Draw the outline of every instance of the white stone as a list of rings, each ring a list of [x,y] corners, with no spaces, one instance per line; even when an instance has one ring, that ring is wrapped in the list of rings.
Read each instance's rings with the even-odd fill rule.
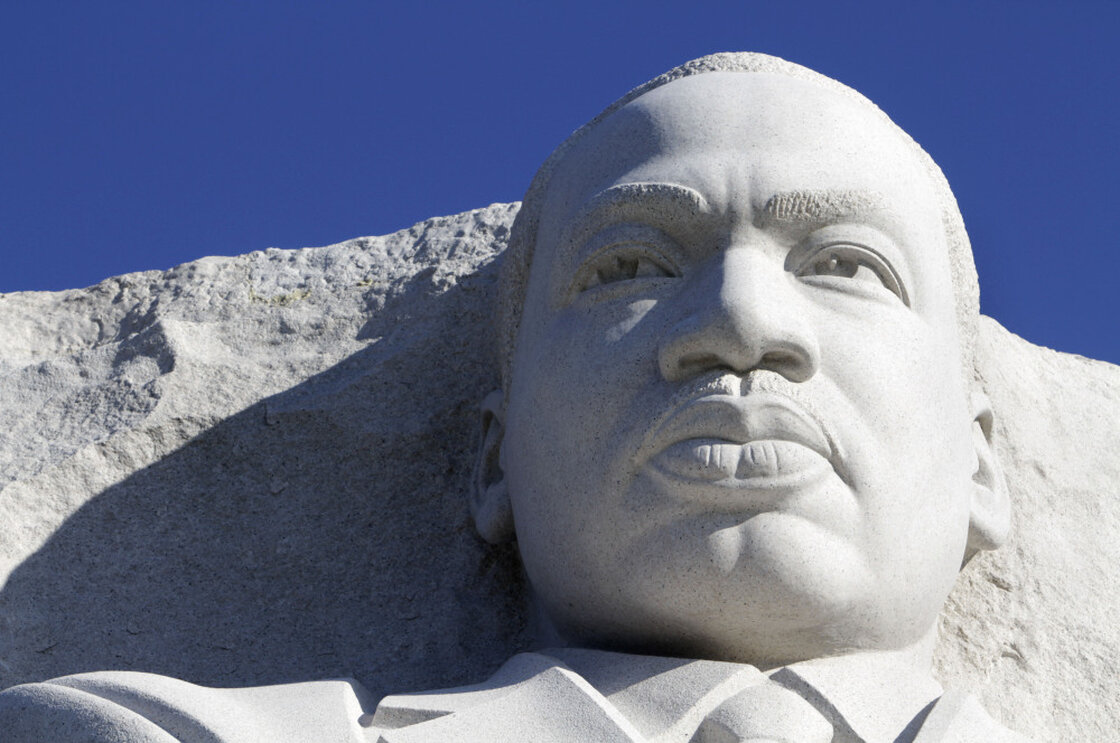
[[[469,682],[524,644],[520,580],[511,549],[487,549],[473,533],[467,506],[480,398],[497,380],[487,340],[496,255],[505,244],[516,203],[427,221],[387,237],[358,239],[325,248],[259,251],[233,258],[207,258],[166,271],[120,276],[79,291],[0,294],[0,580],[0,687],[81,671],[108,669],[156,671],[206,685],[251,685],[354,675],[374,693]]]
[[[985,318],[975,339],[978,372],[996,417],[990,445],[1007,476],[1013,523],[1006,545],[975,557],[957,581],[934,632],[938,609],[963,553],[997,546],[1004,530],[962,507],[962,478],[938,481],[989,447],[970,417],[985,410],[954,381],[955,323],[944,254],[909,254],[906,242],[936,231],[929,207],[938,199],[889,133],[850,101],[812,88],[812,76],[773,87],[769,74],[714,73],[672,83],[638,100],[638,117],[618,117],[632,143],[651,120],[679,151],[663,162],[611,140],[611,125],[592,132],[590,161],[572,149],[542,223],[546,245],[564,241],[566,214],[606,185],[641,182],[600,214],[613,219],[642,199],[661,199],[642,219],[666,219],[687,195],[648,183],[690,184],[724,221],[701,229],[686,209],[664,231],[708,254],[677,257],[674,270],[738,277],[721,291],[691,291],[678,319],[652,324],[658,345],[638,347],[634,365],[617,353],[644,315],[635,309],[602,346],[583,327],[610,301],[618,271],[574,271],[575,292],[599,291],[598,300],[571,299],[567,283],[534,276],[511,408],[521,447],[536,436],[543,442],[484,471],[479,525],[494,539],[510,530],[501,490],[513,484],[513,518],[544,608],[543,636],[668,653],[683,636],[703,655],[778,666],[769,681],[748,665],[717,663],[743,684],[712,681],[706,663],[568,650],[518,657],[480,688],[375,701],[385,693],[477,682],[528,642],[524,592],[510,547],[480,547],[466,517],[477,401],[499,384],[490,358],[494,256],[506,243],[512,204],[427,222],[401,234],[302,251],[269,251],[110,280],[85,291],[0,296],[0,411],[11,437],[0,442],[7,581],[0,593],[0,686],[104,667],[153,671],[215,687],[353,676],[361,683],[308,686],[341,713],[325,726],[340,740],[508,739],[529,725],[550,741],[564,719],[594,739],[715,741],[757,733],[761,708],[774,726],[813,726],[777,685],[833,703],[839,740],[876,740],[900,727],[885,711],[934,697],[923,664],[935,639],[934,676],[950,690],[928,716],[918,741],[997,739],[972,691],[995,718],[1038,741],[1114,739],[1120,716],[1109,701],[1120,655],[1115,596],[1120,470],[1120,368],[1033,347]],[[815,424],[835,425],[840,400],[891,444],[846,472],[853,489],[871,494],[869,522],[825,549],[816,534],[775,522],[782,541],[732,525],[733,534],[649,557],[686,567],[662,571],[663,587],[624,558],[630,543],[623,512],[585,498],[577,511],[525,495],[554,480],[579,483],[600,473],[593,420],[608,420],[630,382],[647,393],[705,375],[712,377],[668,405],[698,405],[700,393],[789,398],[777,411],[732,405],[749,450],[757,429],[813,445]],[[238,699],[251,710],[282,711],[291,740],[307,739],[296,686],[220,693],[169,679],[100,673],[8,693],[7,710],[28,701],[63,721],[71,690],[125,728],[160,699],[162,727],[200,718],[218,738],[239,713],[214,709]],[[829,234],[811,260],[860,256],[872,287],[853,290],[831,262],[822,272],[780,252],[750,213],[718,208],[729,194],[765,213],[789,173],[814,173],[816,208],[897,210],[908,233],[863,253],[832,247],[865,239]],[[727,462],[680,464],[690,455],[661,447],[651,457],[699,498],[721,479],[751,498],[771,470]],[[787,620],[804,610],[791,597],[813,596],[834,637],[794,632],[734,602],[744,580]],[[838,573],[903,566],[860,594],[847,624],[831,605]],[[729,101],[768,100],[765,116],[743,105],[687,126],[706,85]],[[781,108],[797,96],[828,109],[832,129],[800,128]],[[813,302],[881,319],[857,338],[835,317],[814,315]],[[823,527],[850,524],[841,492],[804,518]],[[649,664],[684,663],[673,687],[690,691],[665,702]],[[770,260],[791,272],[791,283],[752,287],[746,267],[764,271]],[[483,441],[495,444],[509,415],[491,394]],[[726,405],[671,424],[687,432],[720,425]],[[625,256],[637,276],[656,281],[663,264],[640,254]],[[763,151],[775,137],[790,166],[769,176]],[[749,131],[761,149],[712,150]],[[896,552],[901,528],[931,561]],[[902,510],[875,489],[918,494]],[[589,305],[555,326],[553,314],[574,301]],[[908,330],[894,314],[906,310],[930,326]],[[664,507],[648,497],[632,515],[646,519]],[[795,477],[816,461],[791,448]],[[707,549],[718,573],[687,565]],[[539,709],[518,722],[489,711]],[[657,624],[665,605],[686,630]],[[605,524],[617,542],[582,538]],[[769,326],[764,321],[800,302],[801,311]],[[803,566],[781,550],[802,540]],[[768,559],[777,585],[751,571]],[[850,427],[825,439],[851,447]],[[737,241],[703,243],[722,228]],[[837,142],[867,138],[855,155]],[[856,532],[887,551],[867,553]],[[573,359],[597,371],[580,380]],[[825,381],[847,393],[830,401]],[[992,469],[980,484],[998,492]],[[848,343],[850,357],[826,355]]]
[[[477,682],[525,643],[522,589],[508,551],[482,547],[471,534],[466,505],[473,458],[476,397],[495,381],[484,343],[461,343],[485,333],[495,252],[502,244],[515,209],[501,206],[423,223],[398,234],[303,251],[267,251],[229,259],[207,259],[166,272],[115,278],[85,290],[0,295],[5,371],[1,378],[3,434],[6,585],[0,595],[3,629],[2,686],[103,668],[157,671],[205,685],[242,686],[345,676],[357,678],[373,695]],[[976,558],[960,577],[942,617],[935,673],[944,686],[975,691],[991,714],[1040,741],[1110,740],[1120,723],[1120,710],[1108,702],[1111,682],[1120,667],[1120,602],[1113,592],[1120,552],[1120,465],[1111,442],[1120,440],[1120,367],[1031,345],[984,317],[979,362],[997,416],[996,447],[1009,479],[1014,522],[1007,546]],[[124,419],[108,407],[131,390],[121,373],[130,363],[121,351],[142,329],[113,341],[132,305],[111,300],[129,285],[140,306],[156,306],[153,320],[192,317],[199,336],[226,337],[236,332],[235,317],[260,318],[253,334],[241,330],[241,353],[211,358],[210,380],[223,380],[213,394],[188,375],[157,371],[159,406],[184,413]],[[381,336],[405,363],[352,364],[319,381],[364,325],[361,272],[351,281],[320,281],[326,262],[307,263],[323,252],[336,271],[359,265],[387,242],[378,271],[393,278],[398,315],[427,320]],[[382,595],[379,609],[348,603],[324,604],[291,555],[278,570],[247,562],[252,544],[215,545],[205,534],[260,534],[272,519],[309,521],[319,514],[314,534],[287,534],[308,565],[347,595]],[[290,258],[320,290],[298,304],[266,305],[247,302],[246,266],[288,266]],[[459,385],[425,384],[426,398],[366,395],[374,374],[386,388],[404,389],[438,349],[461,370]],[[395,446],[391,425],[407,419],[449,452],[445,459],[378,458],[380,447]],[[335,550],[354,511],[400,526],[357,549]],[[254,451],[253,460],[232,471],[207,466],[216,456],[196,435],[220,426],[231,450]],[[322,482],[336,480],[341,461],[368,488],[369,499],[317,501]],[[175,505],[205,486],[226,493],[232,507],[218,519]],[[442,285],[419,273],[436,264],[452,247],[475,258],[453,267]],[[292,475],[275,477],[290,451],[319,451]],[[187,564],[224,577],[211,585],[159,563]],[[112,511],[121,512],[129,547],[110,543]],[[85,316],[103,319],[107,338],[75,332]],[[129,571],[160,570],[164,583],[119,581]],[[301,349],[302,364],[278,365],[275,350]],[[282,334],[278,327],[303,312],[304,332]],[[168,457],[183,463],[144,474],[143,467]],[[368,428],[385,431],[386,442],[373,447]],[[429,539],[424,550],[411,547],[414,533]],[[42,377],[60,376],[48,398]],[[442,307],[432,299],[449,292],[453,300]],[[269,393],[273,425],[263,424]],[[253,505],[281,500],[271,513]],[[162,513],[146,505],[161,494]],[[332,426],[307,425],[322,415]],[[391,497],[401,487],[416,498]]]

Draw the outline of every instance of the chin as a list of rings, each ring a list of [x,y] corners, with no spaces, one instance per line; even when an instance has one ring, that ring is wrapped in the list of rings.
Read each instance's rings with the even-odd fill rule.
[[[861,608],[872,598],[848,582],[829,591],[822,576],[808,589],[799,580],[764,580],[760,575],[708,575],[712,580],[700,580],[690,573],[679,573],[681,580],[673,580],[670,572],[658,579],[635,570],[626,590],[607,595],[582,596],[581,611],[573,611],[572,597],[546,612],[554,618],[556,629],[567,644],[641,654],[697,658],[749,663],[763,669],[842,652],[853,647],[878,645],[886,629],[868,625],[875,611]]]

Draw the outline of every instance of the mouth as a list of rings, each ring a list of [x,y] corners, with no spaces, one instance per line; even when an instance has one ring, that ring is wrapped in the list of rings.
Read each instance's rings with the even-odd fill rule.
[[[663,477],[684,485],[707,484],[746,490],[791,491],[805,487],[833,472],[833,447],[820,425],[796,405],[782,396],[768,393],[757,393],[746,396],[710,395],[688,404],[664,423],[654,436],[656,453],[649,462],[653,470]]]
[[[717,482],[723,480],[754,481],[773,481],[826,466],[828,461],[806,446],[795,442],[777,439],[757,440],[742,444],[720,439],[695,438],[682,441],[664,449],[655,460],[655,466],[666,474],[672,474],[682,479],[703,482]]]

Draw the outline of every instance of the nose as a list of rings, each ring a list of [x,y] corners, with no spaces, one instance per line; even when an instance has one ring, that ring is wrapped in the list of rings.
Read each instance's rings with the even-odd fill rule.
[[[659,348],[659,365],[663,377],[670,381],[681,381],[710,370],[723,369],[741,374],[760,369],[776,372],[793,382],[803,382],[811,378],[819,367],[819,347],[793,280],[779,260],[763,251],[745,247],[731,247],[702,265],[680,301],[685,309],[682,318],[670,329]]]

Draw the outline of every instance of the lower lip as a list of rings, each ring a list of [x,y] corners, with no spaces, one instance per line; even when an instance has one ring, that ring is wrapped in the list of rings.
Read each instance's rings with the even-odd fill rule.
[[[652,461],[654,468],[669,478],[690,483],[718,484],[725,486],[764,489],[780,489],[801,487],[825,475],[831,468],[829,462],[814,450],[796,442],[773,439],[754,441],[744,444],[722,439],[698,438],[685,440],[672,445],[660,452]]]

